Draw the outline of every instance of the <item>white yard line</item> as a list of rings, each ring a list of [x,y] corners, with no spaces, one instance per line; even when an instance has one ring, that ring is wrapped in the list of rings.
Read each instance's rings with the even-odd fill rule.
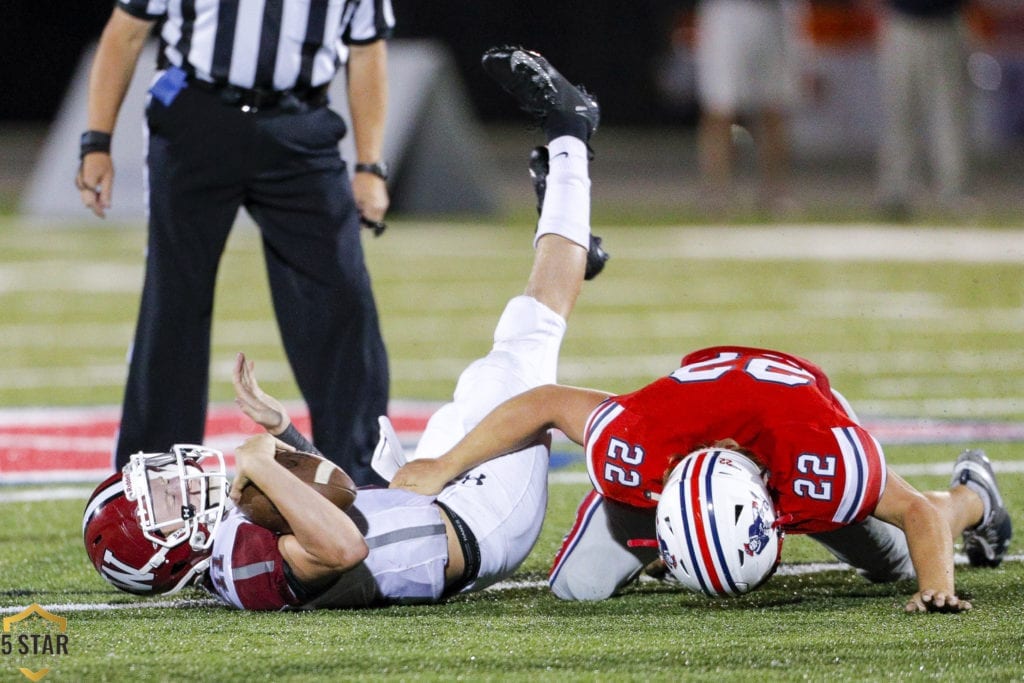
[[[669,257],[690,259],[873,261],[886,262],[908,261],[915,262],[949,261],[953,262],[1024,263],[1024,230],[989,230],[970,228],[929,226],[901,227],[886,225],[852,225],[784,225],[743,227],[713,226],[680,229],[672,233],[674,250],[657,247],[652,249],[643,244],[633,249],[624,244],[620,250],[634,259],[641,253],[659,261]]]
[[[41,605],[46,611],[58,614],[70,612],[135,610],[142,609],[177,609],[227,607],[213,599],[181,599],[173,600],[103,603],[60,603]],[[798,576],[833,571],[848,571],[852,569],[848,564],[837,563],[815,563],[781,564],[775,574],[781,576]],[[499,591],[530,589],[546,589],[548,585],[544,580],[519,581],[511,580],[497,583],[484,590],[489,591]],[[15,614],[23,611],[25,607],[0,607],[0,614]],[[1003,562],[1024,562],[1024,555],[1011,555],[1004,558]],[[957,565],[967,564],[967,556],[955,555],[955,561]],[[640,580],[644,583],[657,581],[643,575]]]

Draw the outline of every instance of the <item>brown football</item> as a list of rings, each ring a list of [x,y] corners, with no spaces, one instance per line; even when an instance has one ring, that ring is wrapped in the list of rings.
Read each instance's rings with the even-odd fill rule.
[[[301,480],[343,510],[347,509],[356,499],[356,485],[344,470],[330,461],[316,454],[298,451],[290,451],[278,450],[275,456],[276,460]],[[241,489],[238,506],[252,522],[279,534],[290,533],[290,526],[278,509],[262,491],[251,482]]]

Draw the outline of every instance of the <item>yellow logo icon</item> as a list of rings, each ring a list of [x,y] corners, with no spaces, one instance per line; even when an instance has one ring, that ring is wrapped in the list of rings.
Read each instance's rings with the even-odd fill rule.
[[[67,619],[51,613],[36,602],[17,614],[3,619],[3,634],[0,638],[0,652],[5,655],[15,654],[26,655],[58,655],[67,654],[68,637],[66,633],[67,629]],[[25,634],[15,637],[11,634],[12,626],[26,619],[34,614],[44,620],[55,624],[59,630],[60,634]],[[51,669],[43,668],[37,671],[22,667],[20,671],[25,677],[34,682],[40,681]]]

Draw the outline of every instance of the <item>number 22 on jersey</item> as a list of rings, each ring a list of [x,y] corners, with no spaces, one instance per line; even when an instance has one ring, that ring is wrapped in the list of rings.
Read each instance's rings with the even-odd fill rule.
[[[669,376],[681,383],[716,381],[732,371],[742,372],[758,381],[793,386],[802,386],[815,382],[815,377],[811,372],[792,363],[761,356],[750,357],[741,368],[737,362],[741,354],[734,352],[721,352],[714,358],[681,366]],[[822,501],[832,500],[834,479],[838,462],[835,456],[806,453],[800,455],[797,460],[796,471],[809,476],[793,479],[793,494]]]
[[[741,371],[758,381],[768,382],[790,386],[806,385],[815,381],[814,375],[807,370],[793,364],[771,358],[755,356],[747,360],[741,369],[735,361],[741,356],[735,352],[722,352],[715,358],[681,366],[669,376],[681,383],[714,381],[733,371]]]

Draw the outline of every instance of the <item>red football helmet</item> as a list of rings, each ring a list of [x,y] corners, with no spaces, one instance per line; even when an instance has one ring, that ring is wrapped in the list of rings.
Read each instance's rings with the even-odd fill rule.
[[[220,522],[228,493],[228,482],[222,452],[193,445],[175,445],[170,453],[138,453],[131,456],[129,464],[100,484],[88,500],[83,519],[83,535],[89,557],[102,577],[119,589],[141,595],[172,594],[187,585],[206,569],[215,532]]]

